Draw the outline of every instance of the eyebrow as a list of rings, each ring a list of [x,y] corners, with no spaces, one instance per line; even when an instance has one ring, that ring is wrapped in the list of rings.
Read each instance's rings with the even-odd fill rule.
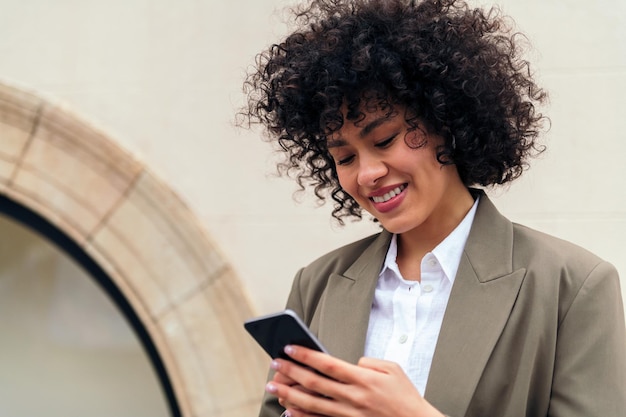
[[[366,137],[369,134],[375,129],[381,125],[391,120],[391,117],[388,115],[384,115],[370,122],[363,127],[359,133],[359,137],[362,138]],[[329,149],[344,146],[348,143],[342,138],[338,138],[336,139],[327,139],[326,144],[327,149]]]
[[[342,139],[327,139],[326,142],[326,148],[329,149],[334,148],[341,147],[346,145],[346,141]]]
[[[389,115],[385,115],[378,118],[370,122],[365,126],[363,128],[359,133],[359,138],[363,138],[369,134],[375,129],[381,125],[391,120],[391,118]]]

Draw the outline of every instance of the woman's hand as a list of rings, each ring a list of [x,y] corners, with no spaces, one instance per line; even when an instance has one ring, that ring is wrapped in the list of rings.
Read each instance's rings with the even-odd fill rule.
[[[442,417],[441,413],[426,401],[419,393],[399,366],[392,362],[369,358],[362,358],[356,366],[328,355],[299,346],[287,346],[285,352],[293,359],[320,372],[322,375],[290,361],[277,359],[272,362],[272,366],[276,371],[276,375],[272,381],[267,384],[266,390],[279,398],[279,402],[287,409],[292,417],[311,417],[315,416],[344,417]]]

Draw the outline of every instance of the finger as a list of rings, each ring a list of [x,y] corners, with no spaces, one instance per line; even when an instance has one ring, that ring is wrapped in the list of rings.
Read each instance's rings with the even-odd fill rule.
[[[401,370],[398,364],[390,361],[380,359],[368,357],[362,357],[358,362],[358,366],[364,368],[369,369],[383,373],[388,374],[394,374]]]
[[[299,346],[289,345],[285,347],[285,353],[294,360],[312,368],[316,370],[321,374],[340,382],[350,383],[360,380],[359,374],[360,370],[358,366],[353,365],[324,353]]]
[[[279,403],[292,412],[292,416],[327,416],[331,415],[335,416],[346,415],[336,412],[346,407],[329,398],[309,394],[293,387],[279,384],[270,381],[266,386],[266,391],[271,394],[279,398]]]
[[[280,360],[276,359],[276,364],[280,373],[283,373],[305,388],[308,394],[314,393],[315,396],[322,396],[336,401],[335,403],[352,404],[359,400],[353,397],[360,392],[353,389],[359,384],[349,384],[329,378],[311,370],[311,368],[298,365],[294,362],[287,360]],[[326,358],[339,363],[340,366],[346,366],[350,369],[364,374],[360,381],[357,376],[351,375],[347,380],[356,380],[363,384],[367,384],[372,379],[365,374],[377,374],[378,372],[363,369],[358,367],[336,359],[324,354]],[[316,409],[315,411],[321,414],[327,414],[329,410],[323,409],[324,413]],[[330,410],[334,412],[328,415],[337,416],[336,410]]]
[[[339,383],[331,379],[321,375],[308,367],[302,366],[288,360],[277,359],[272,362],[272,367],[278,373],[282,374],[287,379],[295,382],[295,384],[285,384],[293,387],[297,386],[308,393],[317,396],[330,396],[329,392],[337,392],[331,386]]]
[[[293,387],[294,389],[298,389],[303,391],[308,392],[314,395],[320,395],[312,391],[307,389],[291,378],[290,378],[283,374],[276,372],[272,380],[272,381],[283,385],[287,385]]]
[[[285,385],[292,385],[296,384],[296,381],[284,374],[279,372],[275,372],[273,377],[272,380],[278,383]],[[276,369],[279,365],[272,364],[272,368]]]
[[[329,417],[324,415],[318,414],[314,414],[301,410],[296,409],[288,408],[289,416],[292,417]]]
[[[273,376],[272,380],[276,382],[284,385],[288,385],[296,387],[296,386],[303,390],[307,389],[298,384],[293,378],[289,377],[283,373],[279,372],[278,369],[281,365],[274,360],[270,366],[276,371]],[[313,391],[307,390],[311,392]]]
[[[301,385],[299,384],[294,380],[284,375],[276,372],[273,378],[272,381],[279,383],[283,385],[287,385],[292,387],[295,389],[297,389],[308,392],[315,395],[320,395],[316,393],[307,389]]]

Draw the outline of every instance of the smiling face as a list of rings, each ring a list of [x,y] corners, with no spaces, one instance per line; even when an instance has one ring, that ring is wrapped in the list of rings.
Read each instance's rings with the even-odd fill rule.
[[[473,200],[468,190],[462,182],[454,165],[443,165],[436,159],[437,147],[444,143],[442,138],[427,131],[423,125],[414,129],[406,122],[404,109],[397,106],[391,114],[381,110],[365,113],[365,118],[356,122],[347,119],[345,114],[342,128],[327,138],[327,146],[335,164],[340,185],[362,208],[378,219],[384,228],[393,233],[404,234],[414,234],[422,239],[438,239],[438,235],[447,236],[462,219],[472,205]]]

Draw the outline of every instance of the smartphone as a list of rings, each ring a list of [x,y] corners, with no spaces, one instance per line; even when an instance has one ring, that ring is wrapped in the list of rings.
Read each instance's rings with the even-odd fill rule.
[[[281,358],[291,360],[284,352],[284,347],[289,344],[298,345],[326,353],[328,352],[293,310],[287,309],[280,312],[267,315],[245,321],[244,327],[270,356],[272,358]]]

